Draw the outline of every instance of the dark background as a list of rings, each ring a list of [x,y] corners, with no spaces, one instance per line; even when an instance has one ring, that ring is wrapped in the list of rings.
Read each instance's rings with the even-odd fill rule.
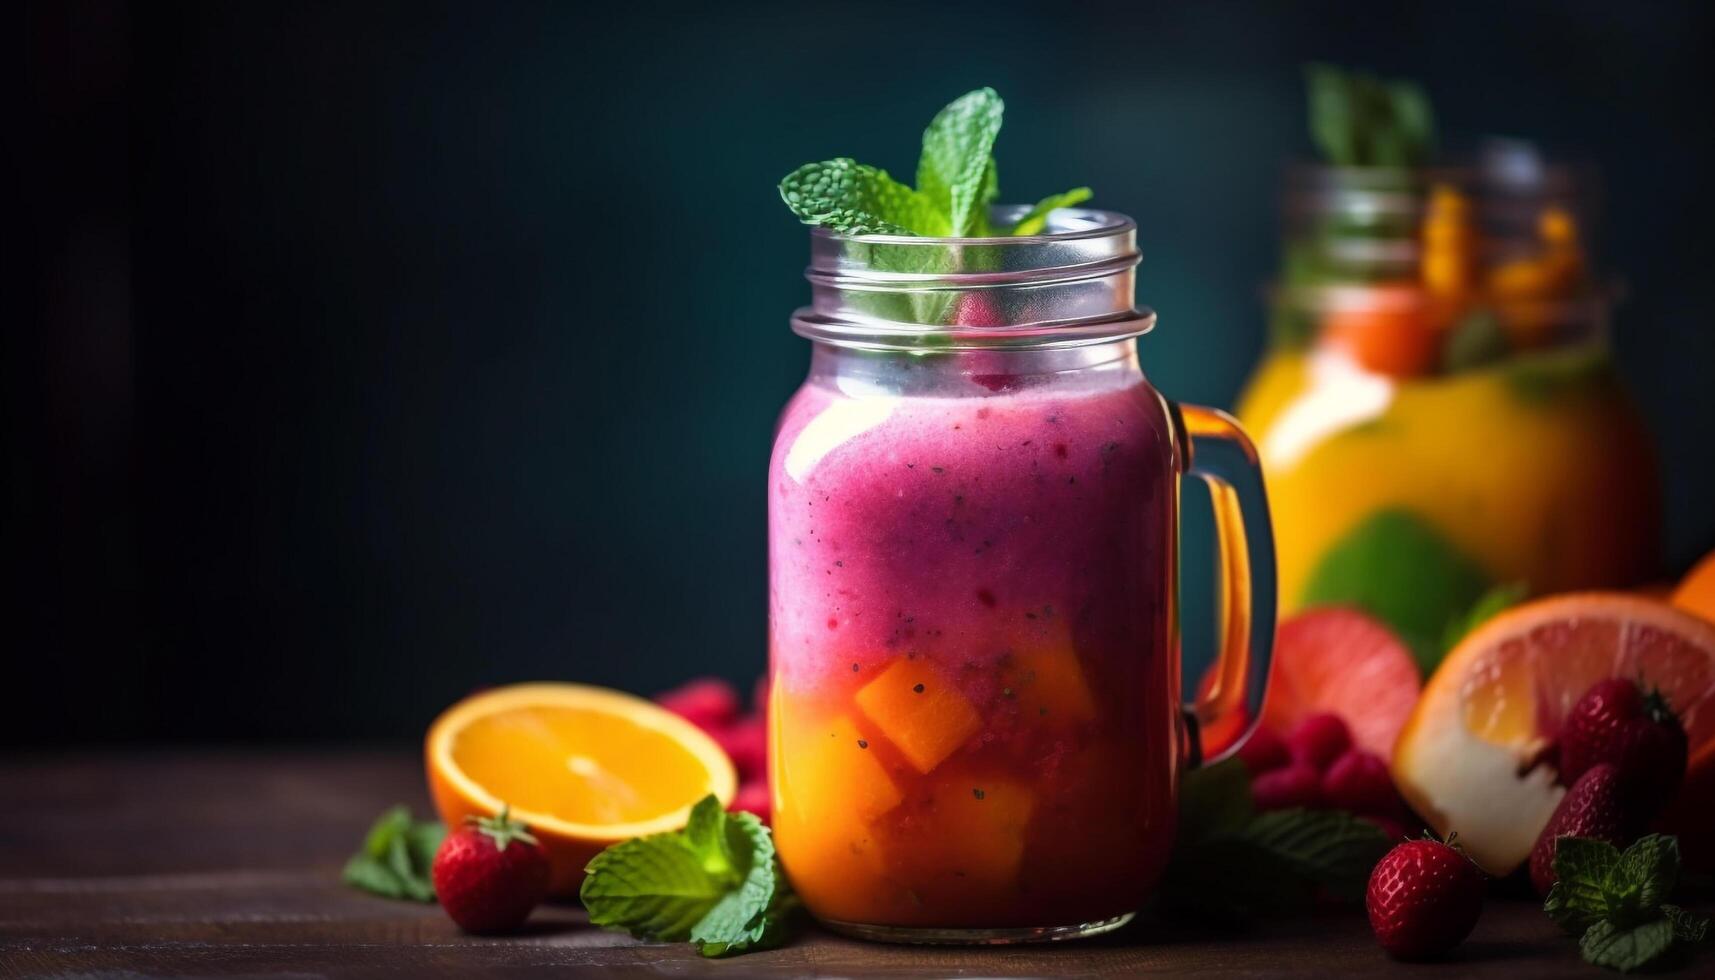
[[[991,83],[1009,102],[999,155],[1008,200],[1089,183],[1098,205],[1135,215],[1145,256],[1139,298],[1163,314],[1142,355],[1157,387],[1181,399],[1230,405],[1263,339],[1259,287],[1275,265],[1279,167],[1307,151],[1298,64],[1315,57],[1423,79],[1452,138],[1525,136],[1600,165],[1609,184],[1599,255],[1630,284],[1615,340],[1620,362],[1662,440],[1669,484],[1666,576],[1715,544],[1715,256],[1712,5],[1584,1],[1535,3],[823,4],[464,4],[40,4],[13,18],[25,104],[13,117],[17,242],[4,262],[11,302],[4,369],[6,591],[0,739],[17,745],[113,739],[415,737],[438,708],[475,686],[546,676],[654,691],[702,671],[749,682],[765,660],[764,480],[771,422],[807,363],[786,317],[804,298],[805,235],[775,197],[774,181],[800,162],[844,153],[910,174],[921,127],[945,100]]]

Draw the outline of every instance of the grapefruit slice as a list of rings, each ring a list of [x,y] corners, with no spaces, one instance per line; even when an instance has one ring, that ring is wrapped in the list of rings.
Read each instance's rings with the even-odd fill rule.
[[[1564,792],[1551,765],[1533,763],[1554,738],[1570,708],[1596,680],[1626,676],[1660,689],[1687,729],[1692,771],[1715,758],[1715,626],[1661,601],[1624,593],[1575,593],[1535,601],[1501,614],[1467,636],[1437,669],[1401,734],[1393,755],[1393,776],[1406,801],[1440,834],[1456,831],[1468,854],[1491,875],[1507,875],[1524,860]]]
[[[1344,608],[1317,608],[1286,619],[1278,628],[1272,671],[1262,713],[1262,725],[1282,736],[1309,715],[1332,711],[1346,721],[1357,745],[1386,759],[1392,754],[1395,739],[1417,701],[1421,685],[1419,671],[1408,647],[1378,620],[1362,612]]]
[[[735,768],[715,741],[691,722],[642,698],[604,688],[562,683],[525,683],[483,691],[451,706],[431,725],[425,743],[426,770],[432,797],[444,823],[454,828],[471,816],[496,814],[507,804],[513,817],[528,824],[549,852],[552,889],[555,894],[576,893],[588,861],[600,850],[623,839],[682,828],[692,805],[711,792],[726,806],[736,794]]]

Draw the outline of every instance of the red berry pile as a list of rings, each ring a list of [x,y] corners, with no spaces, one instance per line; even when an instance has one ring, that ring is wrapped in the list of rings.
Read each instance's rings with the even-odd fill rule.
[[[759,679],[753,694],[751,712],[742,714],[741,698],[736,689],[725,680],[710,677],[696,679],[656,697],[656,702],[696,725],[712,737],[729,756],[738,774],[739,788],[730,809],[753,812],[766,822],[771,817],[771,799],[768,785],[766,705],[767,701],[767,679]]]
[[[1395,787],[1384,759],[1355,745],[1347,724],[1338,716],[1327,712],[1306,716],[1283,739],[1267,727],[1259,727],[1238,753],[1253,775],[1252,792],[1257,808],[1267,811],[1297,807],[1346,810],[1381,827],[1391,838],[1405,838],[1414,820]]]

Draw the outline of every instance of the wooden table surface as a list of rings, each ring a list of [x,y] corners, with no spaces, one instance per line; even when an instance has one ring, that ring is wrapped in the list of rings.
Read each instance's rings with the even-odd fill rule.
[[[384,900],[353,891],[338,882],[339,869],[377,813],[400,800],[424,813],[426,802],[419,763],[409,752],[223,750],[5,757],[0,772],[0,976],[422,976],[627,974],[729,976],[978,976],[1158,973],[1207,976],[1326,975],[1506,976],[1605,975],[1579,962],[1575,943],[1559,935],[1532,902],[1492,901],[1474,935],[1450,964],[1393,964],[1376,948],[1360,913],[1276,923],[1246,934],[1223,934],[1145,919],[1114,935],[1079,943],[998,949],[945,949],[865,944],[809,930],[786,948],[719,961],[701,960],[687,946],[644,944],[590,927],[575,904],[539,909],[526,935],[494,939],[463,936],[434,906]],[[1705,954],[1685,976],[1715,972],[1715,955]]]

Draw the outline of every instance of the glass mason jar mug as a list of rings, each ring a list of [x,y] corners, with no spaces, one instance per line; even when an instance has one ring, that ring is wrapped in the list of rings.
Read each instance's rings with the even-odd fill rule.
[[[774,832],[785,869],[809,910],[831,928],[870,939],[928,942],[1005,942],[1089,935],[1122,925],[1145,899],[1171,850],[1180,772],[1234,745],[1258,710],[1267,676],[1275,608],[1272,543],[1262,481],[1250,442],[1225,414],[1166,401],[1143,377],[1134,339],[1154,326],[1154,313],[1133,306],[1135,226],[1123,215],[1065,209],[1042,236],[967,240],[812,233],[813,304],[795,315],[792,328],[814,344],[809,376],[782,412],[769,471],[771,695],[769,709]],[[1211,485],[1224,571],[1222,656],[1197,703],[1181,707],[1177,598],[1178,480],[1183,473]]]
[[[1632,586],[1656,573],[1661,490],[1650,435],[1614,367],[1606,342],[1614,290],[1591,253],[1591,174],[1546,163],[1526,146],[1497,143],[1473,167],[1436,171],[1300,168],[1289,172],[1284,275],[1274,294],[1271,343],[1238,402],[1237,415],[1255,437],[1270,479],[1284,614],[1312,604],[1359,600],[1388,617],[1430,670],[1445,650],[1446,632],[1490,586],[1512,585],[1536,593]]]

